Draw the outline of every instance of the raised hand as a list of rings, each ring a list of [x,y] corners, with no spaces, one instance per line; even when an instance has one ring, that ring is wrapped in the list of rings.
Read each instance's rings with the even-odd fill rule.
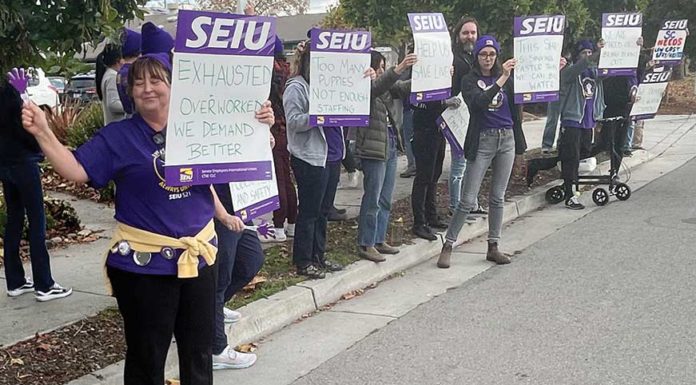
[[[7,75],[8,83],[14,87],[18,92],[22,98],[25,103],[29,100],[27,92],[28,85],[29,81],[29,77],[23,68],[13,68]]]
[[[50,129],[44,111],[40,109],[37,105],[30,101],[25,103],[22,112],[22,123],[26,131],[35,136],[40,136],[50,131]]]
[[[395,71],[399,74],[400,74],[408,68],[413,66],[413,65],[417,63],[417,55],[413,53],[411,53],[406,55],[406,56],[402,61],[395,69]]]
[[[266,100],[261,107],[255,114],[256,119],[260,122],[272,126],[275,122],[275,118],[273,110],[271,106],[271,102],[268,100]]]
[[[511,71],[515,68],[517,61],[516,59],[512,58],[504,62],[502,66],[503,74],[504,76],[509,77],[511,73]]]

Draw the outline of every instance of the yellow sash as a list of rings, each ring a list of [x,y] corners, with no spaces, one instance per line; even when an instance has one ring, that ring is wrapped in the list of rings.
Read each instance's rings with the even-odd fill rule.
[[[199,233],[192,237],[174,238],[154,233],[126,225],[119,222],[116,227],[110,245],[112,247],[122,240],[127,241],[133,251],[152,253],[159,253],[163,247],[170,247],[176,249],[184,249],[177,262],[178,270],[176,275],[180,278],[194,278],[198,276],[198,267],[199,263],[198,256],[202,256],[208,265],[211,266],[215,263],[216,258],[217,248],[210,243],[211,239],[216,236],[214,226],[212,219]],[[107,277],[107,286],[111,294],[111,286]]]

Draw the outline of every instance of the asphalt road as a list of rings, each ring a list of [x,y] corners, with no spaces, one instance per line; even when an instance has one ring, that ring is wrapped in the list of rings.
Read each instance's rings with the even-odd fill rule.
[[[554,384],[696,384],[696,262],[696,177],[696,161],[691,161],[682,167],[650,183],[625,202],[612,201],[609,205],[567,226],[523,251],[511,265],[493,268],[458,287],[422,305],[341,353],[298,380],[293,384]]]

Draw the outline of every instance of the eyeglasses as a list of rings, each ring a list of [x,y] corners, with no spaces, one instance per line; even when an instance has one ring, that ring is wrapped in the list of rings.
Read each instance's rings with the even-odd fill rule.
[[[479,53],[478,56],[479,58],[484,59],[494,59],[498,56],[497,55],[496,53],[484,54],[486,53]]]

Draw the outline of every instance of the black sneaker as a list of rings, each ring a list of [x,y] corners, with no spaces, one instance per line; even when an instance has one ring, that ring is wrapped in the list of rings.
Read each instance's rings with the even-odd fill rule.
[[[406,170],[400,174],[400,177],[403,178],[408,178],[412,177],[416,175],[416,169],[408,169]]]
[[[579,202],[577,196],[572,196],[570,199],[566,200],[565,204],[566,208],[573,210],[581,210],[585,208],[585,206]]]
[[[630,150],[627,150],[623,151],[623,156],[626,157],[632,157],[633,155],[632,151]]]
[[[324,269],[331,272],[334,272],[343,270],[343,266],[340,264],[336,262],[329,260],[325,259],[319,263],[319,266]]]
[[[297,274],[305,276],[310,279],[321,279],[325,278],[325,274],[323,270],[312,264],[304,267],[297,267]]]
[[[483,207],[479,205],[476,209],[471,211],[470,214],[475,215],[487,215],[488,213]]]
[[[440,218],[438,218],[428,223],[428,227],[433,228],[431,229],[446,230],[448,227],[448,223]]]
[[[340,214],[346,214],[347,210],[343,208],[341,209],[339,209],[334,206],[331,210],[333,212]]]
[[[413,234],[421,238],[425,239],[429,241],[433,241],[437,240],[437,237],[428,226],[417,226],[412,229]]]
[[[41,302],[45,302],[57,299],[64,298],[72,294],[72,288],[65,288],[61,287],[58,283],[54,283],[54,285],[45,292],[39,291],[37,290],[35,293],[35,297],[37,301]]]
[[[26,293],[33,292],[35,288],[34,289],[34,284],[31,279],[32,278],[26,277],[25,279],[25,283],[21,286],[15,289],[9,290],[7,291],[7,295],[10,297],[17,297],[21,295]]]

